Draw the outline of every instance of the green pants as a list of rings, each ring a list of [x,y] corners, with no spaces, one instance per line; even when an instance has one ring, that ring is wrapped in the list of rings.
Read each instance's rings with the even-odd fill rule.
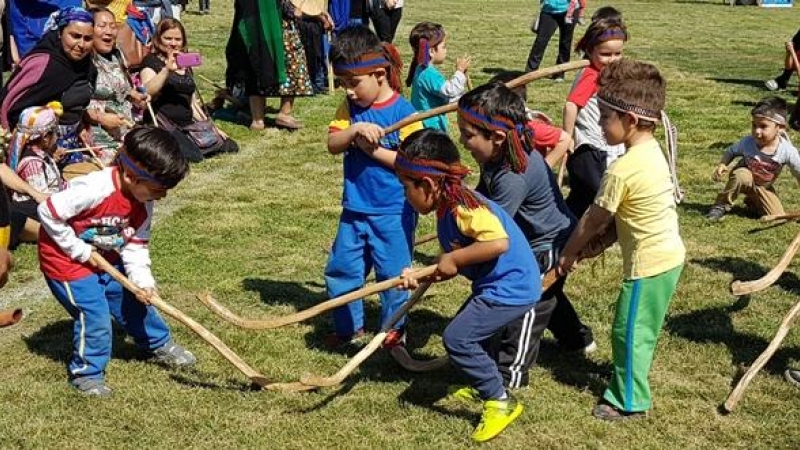
[[[648,377],[657,340],[683,267],[682,265],[652,277],[624,281],[618,298],[612,332],[612,351],[614,368],[610,384],[604,394],[604,399],[617,408],[627,412],[638,412],[650,410],[651,404],[651,397]]]

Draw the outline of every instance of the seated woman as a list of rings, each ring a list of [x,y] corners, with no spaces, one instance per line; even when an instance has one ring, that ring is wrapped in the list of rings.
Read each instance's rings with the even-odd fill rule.
[[[52,102],[44,107],[30,107],[23,111],[10,143],[8,166],[29,186],[37,192],[34,197],[25,192],[13,192],[10,210],[11,214],[11,237],[10,248],[15,248],[19,242],[36,242],[40,226],[37,211],[38,203],[48,196],[64,189],[67,185],[60,173],[55,155],[57,148],[57,134],[59,118],[62,112],[59,102]]]
[[[141,72],[141,79],[148,92],[153,98],[153,106],[157,114],[159,126],[170,131],[179,143],[182,151],[189,161],[196,162],[213,153],[238,151],[238,145],[213,123],[208,118],[202,108],[196,91],[196,85],[189,69],[178,67],[176,59],[179,53],[186,52],[187,46],[186,32],[182,24],[177,19],[162,19],[158,24],[153,41],[152,53],[145,58]],[[215,144],[202,149],[198,134],[204,134],[206,139],[210,133]]]
[[[63,106],[64,114],[59,118],[58,145],[67,149],[83,147],[90,144],[90,139],[83,124],[83,117],[91,97],[96,78],[96,71],[90,57],[94,35],[92,15],[84,9],[72,7],[63,9],[53,14],[48,24],[47,31],[39,42],[22,61],[0,94],[0,122],[6,130],[13,130],[16,126],[22,111],[28,107],[44,105],[52,101],[59,101]]]
[[[145,93],[138,92],[134,87],[123,63],[120,53],[116,48],[117,28],[116,18],[111,11],[104,7],[96,7],[91,9],[94,19],[94,50],[93,61],[97,71],[97,79],[92,97],[86,112],[92,127],[92,134],[94,145],[109,148],[116,148],[121,144],[123,136],[135,123],[132,111],[134,104],[141,108],[149,98]],[[103,158],[109,162],[113,157]]]

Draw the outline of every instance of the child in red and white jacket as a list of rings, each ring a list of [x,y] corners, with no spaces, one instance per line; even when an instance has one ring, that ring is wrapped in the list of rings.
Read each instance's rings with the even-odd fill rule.
[[[112,343],[112,318],[132,336],[137,346],[159,362],[174,366],[189,366],[195,363],[195,356],[174,342],[168,326],[149,301],[156,292],[148,247],[153,201],[162,198],[185,177],[190,167],[174,138],[164,130],[139,127],[127,133],[117,158],[117,165],[73,180],[67,189],[51,196],[38,207],[41,224],[38,249],[41,270],[52,293],[74,320],[73,333],[73,352],[68,365],[70,384],[83,394],[95,396],[107,396],[112,392],[104,383],[104,372],[111,355]],[[124,272],[142,291],[135,295],[127,291],[107,273],[96,268],[100,255]]]

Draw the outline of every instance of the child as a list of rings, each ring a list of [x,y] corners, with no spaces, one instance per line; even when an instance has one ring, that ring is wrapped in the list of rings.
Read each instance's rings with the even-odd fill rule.
[[[503,376],[482,344],[504,327],[526,314],[540,298],[541,291],[540,274],[531,253],[525,244],[525,237],[510,217],[498,205],[463,185],[462,180],[470,171],[460,163],[458,150],[446,134],[435,130],[423,130],[412,134],[402,146],[396,161],[396,171],[405,189],[405,195],[415,210],[424,215],[436,211],[438,239],[443,252],[438,261],[435,278],[441,280],[461,274],[472,281],[472,293],[444,331],[443,342],[451,362],[470,382],[471,386],[454,392],[456,397],[484,401],[481,421],[471,436],[475,441],[483,442],[494,438],[522,413],[523,407],[503,386]],[[405,287],[415,287],[418,280],[406,279]]]
[[[765,86],[769,91],[785,90],[789,80],[794,73],[796,69],[795,69],[792,56],[788,49],[786,49],[786,54],[784,60],[784,68],[781,74],[776,78],[765,81]],[[800,29],[798,29],[791,41],[793,50],[799,59],[800,57]]]
[[[572,146],[573,142],[571,136],[561,129],[552,125],[552,120],[544,113],[527,108],[527,90],[525,84],[511,90],[522,99],[525,107],[526,125],[533,134],[533,147],[544,157],[546,162],[551,169],[562,159]],[[494,76],[489,82],[506,84],[525,73],[518,71],[506,71]]]
[[[61,114],[61,105],[57,102],[52,102],[44,107],[31,107],[24,109],[13,134],[9,150],[9,167],[17,173],[21,179],[34,189],[45,195],[52,195],[66,188],[66,182],[62,177],[54,154],[57,149],[57,139],[58,119]],[[11,237],[10,248],[15,248],[19,242],[36,242],[39,232],[39,218],[37,214],[38,201],[29,195],[15,191],[12,196],[11,211]]]
[[[126,135],[117,158],[117,165],[73,180],[69,188],[52,196],[37,209],[42,223],[39,239],[39,254],[40,266],[51,292],[73,318],[73,352],[68,365],[70,384],[82,393],[91,396],[109,396],[112,390],[105,383],[103,375],[112,351],[112,318],[130,334],[139,348],[159,362],[179,367],[193,365],[196,357],[173,341],[168,326],[148,300],[156,293],[148,247],[153,201],[163,198],[188,172],[188,164],[177,143],[167,131],[151,128],[135,128]],[[126,290],[108,274],[97,269],[97,259],[100,255],[126,273],[132,282],[143,290],[135,296]]]
[[[335,73],[346,90],[347,98],[339,108],[329,128],[328,151],[335,155],[344,153],[344,176],[343,209],[336,236],[325,271],[328,297],[333,298],[362,287],[366,276],[374,264],[377,281],[398,276],[404,268],[410,265],[417,216],[402,196],[402,188],[392,169],[400,142],[409,134],[422,126],[418,123],[384,136],[382,128],[415,113],[414,108],[398,94],[401,88],[398,75],[401,63],[395,49],[389,44],[381,44],[376,35],[365,26],[347,28],[338,35],[332,46],[331,57]],[[333,311],[335,332],[326,338],[327,347],[337,347],[363,335],[363,303],[358,301]],[[381,324],[408,300],[407,293],[395,288],[381,293]],[[404,343],[404,325],[402,320],[386,339],[385,345],[390,346]]]
[[[624,146],[613,146],[608,144],[599,126],[599,110],[596,98],[600,73],[606,65],[621,58],[627,37],[626,28],[622,22],[611,20],[598,20],[589,26],[585,34],[576,46],[576,51],[583,51],[591,64],[578,74],[567,99],[564,110],[563,129],[575,139],[575,152],[568,158],[567,167],[570,190],[566,202],[576,217],[581,217],[592,202],[599,188],[601,178],[604,172],[616,158],[624,152]]]
[[[433,66],[443,64],[447,55],[445,32],[441,24],[429,22],[421,22],[412,29],[409,40],[414,52],[414,58],[411,64],[405,86],[412,86],[411,103],[420,113],[446,104],[455,101],[466,91],[467,77],[466,73],[471,63],[470,57],[457,58],[456,65],[456,71],[450,80],[445,80],[444,76]],[[448,130],[448,123],[446,115],[442,114],[423,120],[425,128],[432,128],[444,131]]]
[[[656,123],[663,119],[667,129],[672,130],[663,112],[666,90],[665,81],[653,65],[629,60],[620,60],[607,66],[601,77],[599,96],[602,129],[610,145],[625,144],[626,152],[604,174],[600,190],[594,202],[579,222],[568,242],[559,261],[559,272],[566,274],[573,270],[588,245],[601,240],[600,250],[619,239],[623,262],[623,281],[617,301],[612,333],[613,371],[610,384],[593,412],[594,417],[605,420],[618,420],[645,417],[652,404],[648,376],[657,340],[684,264],[685,250],[679,231],[676,202],[681,196],[674,168],[674,153],[670,147],[667,161],[653,135]]]
[[[725,151],[713,175],[714,181],[719,181],[728,170],[728,166],[736,157],[740,158],[728,178],[727,184],[717,197],[715,204],[706,216],[710,220],[719,222],[731,208],[738,194],[745,194],[745,204],[761,216],[768,215],[783,215],[784,210],[774,188],[774,184],[784,165],[788,165],[794,176],[800,181],[800,154],[788,139],[785,132],[786,126],[787,104],[783,99],[776,97],[769,97],[760,100],[751,111],[752,121],[751,135],[743,138]]]
[[[534,143],[529,129],[522,127],[526,122],[524,103],[516,94],[502,84],[492,83],[477,88],[469,92],[459,100],[458,121],[462,143],[481,166],[480,180],[476,190],[502,207],[520,228],[538,264],[539,272],[545,273],[555,267],[559,253],[575,225],[575,220],[565,203],[552,173],[539,153],[530,151]],[[548,327],[563,349],[592,351],[596,348],[591,330],[582,323],[563,290],[564,277],[542,294],[542,299],[526,314],[503,328],[496,338],[492,349],[507,387],[517,388],[528,385],[528,369],[535,363],[542,334]]]

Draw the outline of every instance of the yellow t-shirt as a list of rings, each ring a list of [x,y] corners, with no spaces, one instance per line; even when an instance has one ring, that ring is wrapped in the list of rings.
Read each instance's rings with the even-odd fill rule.
[[[683,263],[685,258],[685,248],[679,233],[678,219],[668,164],[657,141],[653,140],[632,147],[609,167],[602,180],[595,204],[615,214],[615,224],[623,258],[624,279],[634,279],[654,276],[674,268]]]

